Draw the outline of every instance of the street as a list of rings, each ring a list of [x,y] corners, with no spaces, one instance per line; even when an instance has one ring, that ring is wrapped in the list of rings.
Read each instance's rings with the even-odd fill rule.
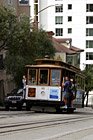
[[[13,110],[9,111],[0,111],[0,139],[5,140],[17,140],[15,139],[22,140],[26,140],[24,139],[33,140],[76,140],[74,139],[80,140],[84,140],[88,139],[92,140],[93,138],[93,109],[89,108],[78,108],[73,114],[61,113],[63,114],[49,113],[45,113],[30,111],[24,111],[26,110],[20,111]]]

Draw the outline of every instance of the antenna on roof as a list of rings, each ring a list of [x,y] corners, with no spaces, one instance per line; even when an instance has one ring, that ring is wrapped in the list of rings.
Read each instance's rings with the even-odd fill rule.
[[[46,57],[44,58],[49,59],[49,56],[47,55],[44,56]]]

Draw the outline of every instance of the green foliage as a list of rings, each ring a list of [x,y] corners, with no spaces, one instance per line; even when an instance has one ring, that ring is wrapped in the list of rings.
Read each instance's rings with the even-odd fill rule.
[[[7,42],[10,38],[14,28],[15,28],[16,24],[16,17],[13,10],[8,8],[3,5],[1,5],[0,8],[0,50],[5,49],[7,47],[6,44]]]
[[[89,66],[89,68],[84,70],[83,72],[85,75],[86,76],[85,81],[86,87],[85,85],[86,88],[85,89],[87,93],[93,89],[93,66],[92,64],[90,68]]]
[[[86,106],[88,106],[88,97],[89,91],[93,90],[93,65],[91,65],[91,66],[83,71],[83,72],[85,75],[86,76],[85,81],[85,89],[86,93],[84,97],[85,100],[85,97],[87,97]]]
[[[42,29],[38,29],[38,31],[37,32],[33,30],[31,22],[28,17],[27,17],[24,15],[20,15],[20,23],[19,21],[12,10],[5,7],[6,6],[1,6],[3,7],[0,7],[0,42],[1,44],[0,49],[7,49],[7,51],[5,61],[5,65],[8,73],[11,74],[12,74],[17,85],[18,86],[20,87],[22,83],[22,75],[26,74],[25,73],[25,65],[32,64],[34,64],[34,59],[40,58],[44,58],[46,56],[44,55],[49,55],[49,57],[53,57],[54,53],[55,53],[55,49],[53,46],[52,40],[48,39],[47,36],[46,32]]]

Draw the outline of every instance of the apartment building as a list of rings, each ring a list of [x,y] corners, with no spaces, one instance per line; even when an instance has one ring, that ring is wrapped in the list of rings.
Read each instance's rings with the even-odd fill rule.
[[[82,71],[85,67],[89,67],[92,63],[93,65],[93,0],[31,0],[31,15],[33,19],[35,16],[39,23],[39,26],[43,27],[44,30],[48,31],[52,31],[55,33],[54,37],[57,38],[71,38],[72,40],[72,45],[73,45],[79,48],[84,49],[84,52],[81,53],[80,60],[80,67]],[[42,12],[39,12],[40,11]]]

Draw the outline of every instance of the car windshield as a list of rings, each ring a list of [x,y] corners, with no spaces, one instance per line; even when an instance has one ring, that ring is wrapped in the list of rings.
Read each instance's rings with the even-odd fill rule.
[[[13,89],[10,94],[12,94],[12,95],[17,93],[18,89]]]
[[[23,89],[19,89],[17,92],[17,94],[20,94],[18,95],[23,94]]]

